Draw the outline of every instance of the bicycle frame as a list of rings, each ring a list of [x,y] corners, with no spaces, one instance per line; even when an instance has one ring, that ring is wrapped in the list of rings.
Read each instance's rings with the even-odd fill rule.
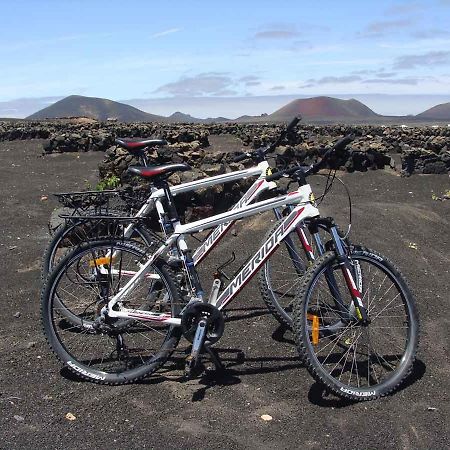
[[[236,210],[251,203],[265,191],[277,187],[276,183],[266,181],[265,177],[270,167],[267,161],[262,161],[257,166],[247,169],[220,175],[178,185],[170,188],[170,190],[173,196],[212,186],[259,175],[255,181],[231,210]],[[206,237],[204,241],[195,251],[193,255],[194,264],[196,265],[202,261],[234,224],[234,220],[229,222],[220,224]],[[146,217],[155,206],[160,220],[162,230],[167,238],[164,226],[164,218],[165,212],[162,200],[165,196],[164,189],[154,189],[148,199],[138,212],[135,217]],[[133,233],[133,224],[129,224],[124,231],[124,237],[129,238]]]
[[[319,216],[319,211],[310,201],[311,187],[305,184],[297,190],[283,196],[258,202],[185,225],[177,224],[174,232],[161,247],[157,249],[135,274],[108,303],[107,308],[109,317],[126,318],[138,318],[142,320],[177,325],[181,325],[181,319],[172,317],[168,314],[123,308],[117,311],[113,309],[115,305],[125,299],[139,281],[149,272],[154,261],[171,247],[176,246],[181,256],[187,248],[184,238],[184,234],[190,234],[218,226],[276,208],[290,204],[296,205],[291,212],[282,222],[276,230],[243,267],[217,299],[215,305],[220,309],[224,308],[256,273],[289,233],[295,229],[305,219]]]

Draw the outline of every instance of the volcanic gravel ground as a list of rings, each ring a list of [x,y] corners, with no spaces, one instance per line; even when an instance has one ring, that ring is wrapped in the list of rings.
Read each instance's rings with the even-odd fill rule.
[[[96,182],[96,167],[103,154],[67,154],[41,158],[41,141],[0,143],[1,212],[0,217],[0,284],[2,288],[2,312],[0,320],[0,448],[68,448],[89,449],[96,448],[215,449],[368,448],[441,449],[449,447],[449,303],[450,281],[449,270],[450,202],[432,201],[432,192],[439,196],[450,187],[448,176],[416,176],[406,179],[385,171],[342,175],[353,195],[353,240],[377,249],[395,261],[409,281],[418,302],[422,325],[421,344],[413,375],[406,386],[394,395],[374,402],[351,404],[324,394],[298,360],[291,333],[280,328],[264,307],[254,280],[231,305],[223,338],[217,345],[231,374],[219,379],[201,378],[182,383],[180,379],[187,342],[182,339],[178,351],[162,371],[138,384],[119,387],[106,387],[78,380],[67,372],[50,352],[42,332],[39,315],[40,259],[48,239],[46,224],[55,201],[40,198],[54,192],[79,189]],[[236,226],[236,236],[230,234],[204,263],[203,272],[211,272],[235,250],[241,263],[255,249],[267,226],[270,216],[260,216]],[[336,183],[335,190],[324,202],[322,213],[339,215],[345,223],[347,201],[344,191]],[[319,195],[323,180],[316,177],[311,184]],[[274,419],[267,422],[260,419],[265,413]],[[75,420],[66,419],[66,413],[74,414]],[[204,284],[210,286],[210,275]]]

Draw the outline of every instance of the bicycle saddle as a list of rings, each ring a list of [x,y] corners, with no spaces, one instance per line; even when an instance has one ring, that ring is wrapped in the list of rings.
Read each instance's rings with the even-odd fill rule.
[[[157,176],[165,175],[168,176],[176,172],[183,171],[188,171],[192,169],[189,165],[182,163],[177,163],[175,164],[171,164],[155,166],[130,166],[128,169],[128,173],[146,178],[151,178]]]
[[[143,149],[147,147],[160,146],[167,145],[167,141],[163,139],[146,139],[124,138],[115,138],[115,143],[121,147],[129,151],[134,151]]]

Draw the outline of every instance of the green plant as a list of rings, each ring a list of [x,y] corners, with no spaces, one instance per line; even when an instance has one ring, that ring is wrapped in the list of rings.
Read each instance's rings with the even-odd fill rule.
[[[109,189],[113,189],[119,186],[120,184],[120,178],[115,175],[111,175],[104,178],[97,184],[96,189],[96,190],[101,191]]]
[[[447,190],[442,193],[442,197],[437,196],[433,191],[431,197],[433,201],[441,201],[445,200],[450,199],[450,189]]]

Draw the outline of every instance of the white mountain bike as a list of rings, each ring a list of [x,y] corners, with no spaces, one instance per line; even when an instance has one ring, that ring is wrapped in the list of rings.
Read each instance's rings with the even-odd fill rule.
[[[150,194],[133,217],[137,219],[145,219],[156,210],[160,222],[161,236],[157,235],[140,220],[133,220],[125,226],[116,222],[107,221],[103,216],[120,214],[111,205],[122,193],[116,191],[82,192],[55,194],[68,206],[72,206],[77,212],[77,207],[83,203],[88,205],[87,213],[75,213],[66,217],[66,224],[55,233],[44,254],[43,280],[62,257],[72,248],[89,239],[97,240],[109,236],[117,236],[127,238],[136,237],[152,250],[162,237],[167,238],[173,231],[173,225],[168,213],[174,214],[173,205],[168,203],[167,187],[172,197],[196,190],[252,177],[257,177],[241,198],[231,209],[235,210],[250,204],[269,191],[274,191],[278,188],[275,182],[265,180],[271,171],[267,158],[301,119],[296,117],[272,144],[254,151],[243,153],[234,158],[235,162],[250,160],[258,164],[250,168],[181,184],[176,186],[157,186],[153,181],[156,175],[162,171],[168,172],[189,170],[189,166],[182,164],[172,164],[161,166],[149,166],[145,151],[148,146],[165,145],[166,141],[153,139],[137,140],[115,140],[141,160],[143,166],[128,168],[131,174],[143,177],[150,181]],[[307,226],[302,222],[284,241],[284,245],[277,250],[277,254],[264,267],[259,278],[260,291],[267,306],[276,319],[291,328],[292,322],[293,298],[299,283],[299,276],[305,272],[307,266],[326,251],[318,230],[310,239]],[[206,237],[192,254],[194,265],[199,264],[229,231],[236,221],[232,220],[216,226]],[[273,208],[276,221],[266,238],[277,228],[283,216],[282,208]],[[79,317],[66,307],[66,317],[73,323],[79,323]],[[344,138],[334,147],[338,150],[348,144],[349,140]],[[91,205],[100,205],[94,216]],[[286,263],[289,259],[292,263],[289,269]]]
[[[265,177],[268,183],[287,175],[300,184],[298,189],[287,194],[255,203],[184,225],[180,224],[175,208],[167,209],[174,230],[156,250],[147,255],[144,247],[123,239],[109,239],[83,244],[64,258],[53,271],[42,290],[41,303],[44,331],[50,345],[58,357],[71,371],[88,380],[105,384],[122,384],[135,381],[156,371],[170,356],[182,335],[193,345],[186,363],[186,372],[189,376],[196,371],[202,352],[208,352],[217,369],[224,368],[211,346],[223,335],[225,323],[222,311],[301,223],[306,223],[313,233],[324,226],[332,237],[330,249],[316,261],[303,278],[303,285],[294,301],[294,331],[299,351],[312,375],[337,395],[358,400],[369,400],[393,392],[410,373],[415,357],[418,341],[418,320],[413,298],[400,273],[386,258],[368,249],[345,247],[332,219],[319,217],[306,176],[318,171],[335,149],[329,149],[319,163],[305,169],[299,166]],[[227,285],[222,275],[217,273],[209,294],[205,294],[184,236],[287,205],[292,208],[270,236]],[[178,168],[166,166],[154,172],[155,181],[166,187],[166,178]],[[68,305],[82,319],[79,324],[69,323],[60,304]],[[173,205],[173,197],[168,187],[164,190],[168,206]],[[168,262],[161,258],[169,254]]]

